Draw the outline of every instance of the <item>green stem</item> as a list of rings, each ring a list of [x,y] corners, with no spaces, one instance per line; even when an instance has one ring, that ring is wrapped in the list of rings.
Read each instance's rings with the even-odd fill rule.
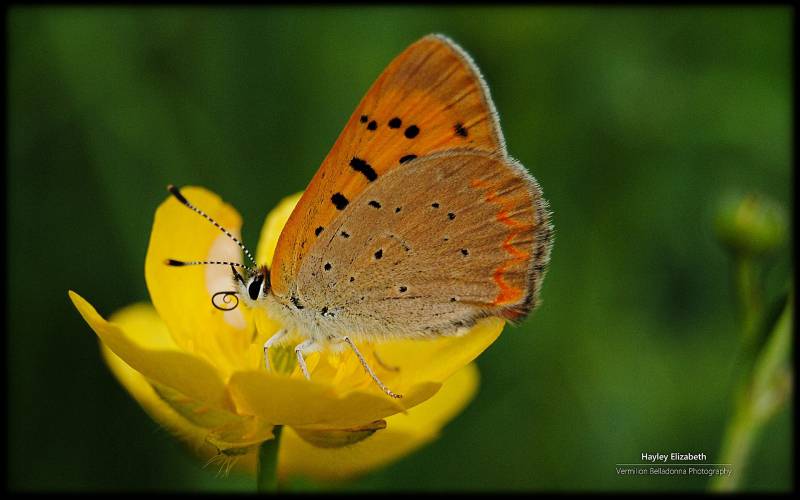
[[[274,492],[278,491],[278,481],[277,476],[278,456],[280,445],[282,430],[282,425],[276,425],[273,429],[274,438],[263,442],[259,448],[258,454],[257,471],[257,491],[262,492]]]
[[[737,406],[737,411],[727,426],[723,440],[720,463],[731,464],[732,472],[727,476],[716,476],[712,481],[709,487],[711,491],[734,491],[738,488],[740,478],[747,466],[749,456],[761,426],[750,412],[750,406],[746,401],[742,401]]]
[[[720,463],[729,463],[734,470],[729,476],[715,476],[710,485],[711,491],[735,491],[740,485],[740,480],[744,475],[752,449],[763,427],[769,420],[784,404],[791,394],[792,382],[790,355],[792,348],[793,292],[790,292],[784,309],[755,361],[751,372],[736,391],[735,413],[726,430],[722,446]]]
[[[736,287],[738,292],[740,305],[742,310],[743,332],[743,344],[746,349],[751,347],[754,342],[758,324],[758,319],[762,311],[762,303],[760,295],[760,290],[756,268],[754,261],[751,257],[745,256],[738,256],[736,259]]]

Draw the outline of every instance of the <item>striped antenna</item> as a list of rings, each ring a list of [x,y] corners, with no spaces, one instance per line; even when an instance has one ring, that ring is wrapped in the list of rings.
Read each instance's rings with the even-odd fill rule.
[[[191,261],[187,262],[169,258],[165,260],[165,264],[170,266],[177,267],[200,265],[230,265],[235,279],[245,285],[247,284],[239,272],[237,272],[235,267],[240,267],[246,270],[250,270],[242,264],[228,261]]]
[[[244,265],[239,263],[224,261],[182,261],[174,259],[166,259],[165,264],[170,266],[177,267],[197,265],[228,265],[233,266],[240,267],[244,269],[249,269]]]
[[[169,184],[166,189],[180,202],[206,219],[219,229],[237,244],[244,252],[252,263],[256,266],[256,263],[252,255],[242,242],[240,241],[227,230],[204,212],[192,204],[184,197],[176,186]],[[168,262],[168,265],[195,265],[196,262],[179,264],[172,264]],[[208,263],[214,264],[218,262],[209,262]]]

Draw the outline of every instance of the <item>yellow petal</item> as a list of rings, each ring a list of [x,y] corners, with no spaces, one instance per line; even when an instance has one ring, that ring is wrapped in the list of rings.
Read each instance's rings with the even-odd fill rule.
[[[212,295],[217,292],[234,290],[230,266],[213,265],[184,267],[172,267],[165,264],[166,258],[185,261],[206,260],[218,261],[222,260],[248,264],[237,245],[217,228],[170,196],[156,211],[145,263],[145,276],[150,296],[158,314],[165,323],[177,345],[188,352],[197,354],[212,363],[226,375],[251,363],[251,359],[247,354],[254,332],[249,312],[242,306],[230,311],[221,311],[212,306]],[[238,238],[242,222],[239,214],[216,195],[202,188],[188,187],[181,190],[186,199],[206,213]]]
[[[313,429],[298,427],[293,428],[296,434],[305,441],[317,447],[326,448],[337,448],[354,444],[372,436],[375,432],[386,428],[386,421],[382,419],[368,424],[345,429],[335,428]]]
[[[204,442],[205,430],[189,422],[158,396],[151,385],[143,375],[132,368],[100,341],[101,353],[107,364],[116,378],[153,419],[179,437],[189,442],[193,447],[198,448],[202,446]],[[143,345],[164,344],[164,348],[170,348],[169,343],[174,345],[162,322],[158,319],[151,307],[141,304],[137,304],[117,313],[127,315],[132,322],[138,322],[140,326],[135,328],[140,335],[136,335]]]
[[[101,342],[101,352],[113,374],[152,418],[182,439],[190,443],[195,451],[209,458],[219,450],[230,453],[234,450],[249,449],[273,437],[271,428],[251,417],[241,417],[225,410],[210,408],[187,397],[172,388],[148,381],[146,377],[132,368]],[[151,305],[139,303],[122,309],[111,316],[110,321],[144,346],[154,348],[177,349],[167,330]]]
[[[189,443],[195,450],[204,446],[207,430],[193,424],[183,417],[157,395],[152,386],[143,375],[130,367],[101,342],[101,354],[114,375],[133,398],[139,403],[152,419],[170,431],[175,436]]]
[[[472,361],[497,339],[505,325],[505,320],[495,317],[489,317],[481,320],[463,336],[455,337],[441,337],[429,340],[409,340],[395,341],[377,344],[378,352],[385,363],[399,367],[398,377],[401,383],[415,383],[421,380],[441,382],[445,380],[452,374]]]
[[[279,236],[293,210],[303,193],[301,192],[283,198],[279,203],[267,216],[261,232],[257,248],[256,261],[261,265],[265,264],[270,265],[272,260]]]
[[[302,475],[318,479],[329,480],[343,479],[360,474],[389,463],[419,448],[435,438],[442,427],[460,413],[475,394],[478,384],[478,372],[473,363],[460,370],[446,381],[441,389],[435,396],[402,414],[398,414],[386,419],[387,427],[377,431],[371,436],[354,444],[338,448],[322,448],[314,446],[299,437],[292,428],[284,429],[279,458],[279,476],[284,477],[291,475]]]
[[[228,383],[229,392],[239,414],[257,416],[268,422],[293,426],[334,427],[347,428],[369,423],[403,411],[431,397],[440,387],[440,383],[422,383],[409,388],[401,400],[392,399],[380,392],[352,391],[345,394],[337,394],[335,387],[326,382],[291,377],[262,370],[240,372],[233,374]]]
[[[504,327],[505,321],[499,318],[494,317],[483,319],[464,335],[456,337],[441,336],[429,339],[401,340],[369,344],[359,347],[362,352],[383,382],[392,390],[403,394],[411,387],[423,383],[440,383],[472,361],[497,339]],[[311,376],[332,377],[340,391],[353,388],[379,393],[371,379],[365,375],[356,357],[346,351],[337,357],[328,353],[319,364],[316,372]],[[331,370],[328,365],[336,367]]]
[[[391,427],[394,431],[401,432],[434,435],[451,420],[462,411],[473,398],[477,391],[480,377],[477,367],[474,363],[470,363],[448,378],[438,393],[433,397],[410,410],[404,414],[398,414],[387,418],[387,428]]]
[[[228,408],[225,387],[219,373],[212,365],[200,358],[172,348],[153,348],[154,343],[160,343],[147,336],[141,336],[143,340],[139,343],[139,338],[130,336],[116,324],[105,321],[90,304],[75,292],[70,291],[68,295],[84,319],[96,333],[104,345],[125,361],[128,365],[148,378],[179,391],[188,397],[215,408]],[[142,325],[151,321],[144,319]]]

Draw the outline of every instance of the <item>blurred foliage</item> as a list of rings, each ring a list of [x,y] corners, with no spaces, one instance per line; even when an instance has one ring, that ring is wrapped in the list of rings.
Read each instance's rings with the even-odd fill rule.
[[[472,54],[491,86],[510,151],[537,177],[552,208],[557,237],[540,309],[520,327],[510,328],[479,360],[483,383],[478,397],[435,443],[397,463],[338,489],[441,489],[701,490],[708,479],[695,477],[616,476],[615,463],[639,462],[641,452],[688,451],[716,456],[731,409],[738,335],[731,263],[714,239],[714,203],[732,188],[758,191],[791,208],[791,8],[319,7],[290,8],[181,8],[19,7],[8,10],[7,207],[8,487],[26,490],[254,490],[253,477],[218,478],[147,417],[102,365],[96,338],[67,300],[66,289],[78,290],[105,315],[133,302],[148,299],[142,268],[152,220],[167,183],[202,185],[220,194],[244,214],[244,241],[255,242],[265,213],[282,197],[304,188],[365,91],[387,63],[411,42],[430,32],[445,32]],[[786,490],[792,486],[791,410],[784,409],[764,428],[742,486],[746,489]],[[786,243],[771,257],[764,281],[768,296],[780,294],[793,265]],[[300,479],[290,486],[299,490],[326,487]]]
[[[719,459],[721,463],[735,464],[739,474],[713,477],[709,487],[715,491],[737,491],[746,475],[753,446],[758,440],[762,428],[792,397],[794,382],[793,364],[791,360],[794,313],[793,280],[787,280],[787,291],[770,305],[765,305],[762,275],[763,257],[780,246],[784,241],[788,228],[782,208],[770,199],[758,193],[736,196],[730,193],[720,201],[716,217],[717,236],[721,244],[729,253],[735,268],[736,290],[739,300],[738,308],[741,321],[737,367],[738,382],[732,393],[732,413],[723,440]]]

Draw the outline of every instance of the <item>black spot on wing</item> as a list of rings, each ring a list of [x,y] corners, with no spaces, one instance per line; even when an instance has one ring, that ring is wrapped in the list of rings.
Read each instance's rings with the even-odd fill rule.
[[[383,255],[383,253],[382,249],[378,249],[375,253],[374,255],[375,259],[381,259]]]
[[[455,219],[456,216],[455,215],[453,212],[449,212],[448,214],[448,218],[451,220]]]
[[[377,122],[374,120],[371,120],[367,126],[367,129],[371,131],[375,131],[377,128]]]
[[[398,117],[393,117],[388,123],[389,127],[393,129],[395,129],[399,128],[402,124],[402,120]]]
[[[331,198],[332,203],[335,205],[338,210],[343,210],[348,206],[349,202],[345,196],[340,193],[335,193]]]
[[[401,164],[412,160],[418,157],[416,156],[418,155],[410,154],[402,157],[401,157],[399,161]]]
[[[361,115],[360,118],[360,122],[362,123],[366,123],[368,120],[368,116],[366,115]]]
[[[377,201],[376,200],[372,200],[367,204],[373,207],[378,209],[381,208],[381,204]]]
[[[414,138],[419,134],[420,130],[416,125],[412,125],[405,129],[404,136],[410,139]]]
[[[327,263],[324,265],[324,269],[327,271],[329,271],[332,267],[333,266],[329,263]]]
[[[468,136],[468,132],[461,122],[457,122],[454,127],[455,131],[456,134],[462,137],[466,137]]]
[[[321,226],[320,226],[315,229],[315,235],[317,236],[325,229]]]
[[[357,157],[353,157],[349,164],[354,170],[361,173],[371,182],[377,179],[378,175],[377,174],[371,165],[364,160]]]

